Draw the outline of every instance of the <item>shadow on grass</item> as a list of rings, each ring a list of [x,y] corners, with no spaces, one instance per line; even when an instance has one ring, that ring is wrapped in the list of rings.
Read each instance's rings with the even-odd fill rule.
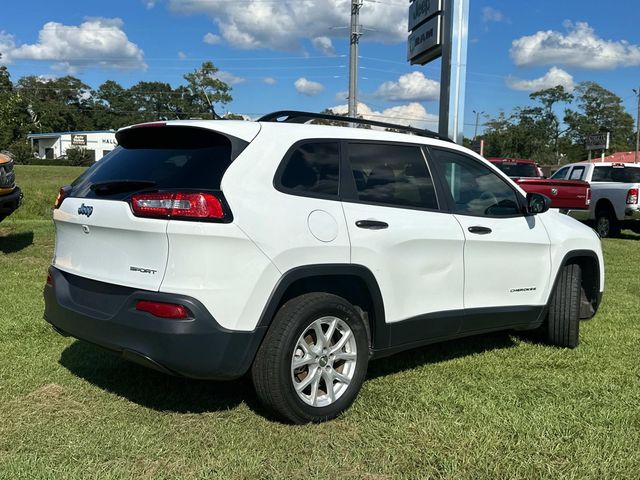
[[[34,234],[31,230],[27,232],[14,233],[6,236],[0,236],[0,251],[6,254],[15,253],[24,249],[33,244]]]
[[[247,378],[224,382],[196,380],[172,376],[149,369],[127,361],[99,347],[80,341],[76,341],[61,353],[60,364],[77,376],[106,391],[126,398],[135,403],[159,411],[166,411],[180,413],[201,413],[230,410],[245,402],[253,410],[265,415],[259,408],[251,383]]]
[[[181,413],[201,413],[230,410],[243,403],[256,413],[271,420],[279,421],[260,405],[248,377],[225,382],[195,380],[169,376],[124,360],[117,356],[96,346],[78,340],[62,352],[60,364],[79,377],[108,392],[124,397],[133,402],[154,410]],[[381,360],[371,362],[367,378],[371,379],[416,368],[423,365],[436,363],[494,350],[514,347],[515,343],[508,332],[483,335],[435,344],[401,353]]]
[[[433,364],[499,349],[513,348],[517,345],[512,338],[513,332],[504,331],[495,333],[473,336],[455,340],[431,344],[423,347],[407,351],[382,359],[372,361],[369,366],[367,378],[372,379],[391,374],[413,369],[424,365]]]
[[[640,235],[633,233],[635,232],[629,231],[624,231],[624,232],[620,234],[617,238],[625,240],[640,240]]]

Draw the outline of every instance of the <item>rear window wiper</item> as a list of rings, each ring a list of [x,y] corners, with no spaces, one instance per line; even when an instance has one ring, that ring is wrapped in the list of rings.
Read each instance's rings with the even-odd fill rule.
[[[90,189],[99,195],[105,195],[117,193],[122,193],[140,189],[152,187],[156,185],[156,182],[152,181],[123,179],[125,180],[112,180],[97,182],[93,183],[90,187]]]

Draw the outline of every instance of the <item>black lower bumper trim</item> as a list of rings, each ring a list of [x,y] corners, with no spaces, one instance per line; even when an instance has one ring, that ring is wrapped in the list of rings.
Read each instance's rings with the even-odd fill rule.
[[[259,327],[253,331],[231,331],[220,326],[205,307],[197,300],[187,296],[139,290],[86,279],[51,267],[52,285],[46,285],[44,290],[45,306],[44,318],[59,332],[97,345],[120,354],[126,359],[163,372],[192,378],[220,380],[238,378],[248,371],[266,331],[266,327]],[[135,309],[135,304],[141,299],[185,305],[191,314],[188,320],[161,319]]]
[[[20,205],[22,197],[22,193],[19,187],[16,187],[12,192],[6,195],[0,197],[0,219],[8,216],[16,210]]]

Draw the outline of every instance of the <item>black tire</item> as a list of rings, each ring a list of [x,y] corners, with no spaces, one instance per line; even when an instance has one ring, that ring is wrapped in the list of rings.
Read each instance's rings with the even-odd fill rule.
[[[339,415],[353,403],[365,379],[369,354],[368,335],[362,317],[352,305],[341,297],[325,293],[308,293],[292,299],[285,303],[277,313],[256,355],[251,373],[253,382],[257,395],[264,405],[279,417],[296,424],[327,421]],[[333,402],[325,406],[313,406],[305,402],[296,391],[292,362],[294,352],[298,351],[298,342],[302,335],[308,332],[312,323],[325,317],[336,317],[349,327],[355,341],[355,365],[351,364],[352,379]],[[340,368],[335,362],[330,367]],[[306,375],[311,375],[309,368]]]
[[[551,300],[546,325],[546,339],[549,344],[569,348],[576,348],[579,342],[579,332],[581,301],[581,267],[576,264],[568,264],[561,269]]]
[[[607,206],[601,207],[596,211],[595,228],[601,238],[613,237],[617,237],[620,235],[621,227],[620,223],[617,219],[613,211],[610,207]]]

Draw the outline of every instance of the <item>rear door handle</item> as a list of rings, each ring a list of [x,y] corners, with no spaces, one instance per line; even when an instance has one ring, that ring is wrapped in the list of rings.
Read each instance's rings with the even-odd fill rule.
[[[468,228],[468,231],[475,234],[482,235],[490,234],[492,231],[490,228],[481,226],[472,226]]]
[[[390,226],[385,222],[373,220],[356,220],[356,226],[360,228],[366,229],[377,230],[385,229]]]

